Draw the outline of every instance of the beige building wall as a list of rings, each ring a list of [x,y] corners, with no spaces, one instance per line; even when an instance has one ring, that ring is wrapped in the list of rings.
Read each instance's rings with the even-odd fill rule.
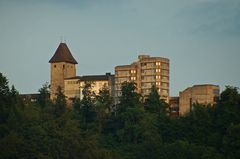
[[[56,97],[57,89],[60,86],[64,91],[64,79],[67,78],[76,76],[76,69],[75,64],[68,63],[64,62],[59,62],[55,63],[51,63],[51,93],[51,99],[54,99]]]
[[[137,61],[129,65],[117,66],[115,68],[115,86],[116,94],[115,92],[116,97],[122,96],[121,95],[121,84],[125,81],[131,81],[136,83],[137,88],[137,92],[141,94],[146,98],[149,95],[152,85],[156,85],[158,89],[159,94],[161,98],[168,102],[169,98],[169,59],[160,57],[151,57],[148,55],[140,55]]]
[[[195,85],[192,87],[190,87],[181,92],[180,91],[179,106],[179,111],[180,115],[183,115],[191,111],[192,107],[193,104],[196,103],[207,105],[208,104],[212,105],[216,103],[216,100],[219,96],[220,87],[216,85],[205,84],[207,85]]]
[[[82,91],[85,85],[85,82],[90,82],[92,87],[91,91],[92,90],[97,96],[99,94],[99,90],[106,86],[109,88],[110,92],[111,92],[113,85],[113,84],[110,77],[114,77],[113,76],[112,74],[109,78],[106,75],[106,79],[99,79],[95,78],[94,80],[92,79],[81,79],[81,77],[77,76],[72,78],[66,79],[64,81],[64,93],[67,98],[68,101],[72,101],[74,98],[78,98],[82,99],[83,97]]]

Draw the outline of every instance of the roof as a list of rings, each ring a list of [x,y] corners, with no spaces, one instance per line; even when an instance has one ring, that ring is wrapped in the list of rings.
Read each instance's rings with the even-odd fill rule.
[[[192,87],[189,87],[182,91],[180,91],[180,93],[190,90],[197,87],[216,87],[220,89],[219,85],[209,84],[195,84],[197,85],[193,85]]]
[[[199,84],[191,86],[193,87],[206,86],[208,86],[219,87],[219,85],[209,84]]]
[[[105,81],[109,80],[109,77],[113,77],[114,75],[107,74],[105,75],[90,75],[82,76],[78,76],[67,78],[65,78],[65,80],[78,79],[82,81]]]
[[[67,45],[65,44],[67,43],[60,43],[55,53],[51,59],[50,58],[49,63],[62,62],[66,62],[74,64],[77,64],[77,62],[72,55]]]

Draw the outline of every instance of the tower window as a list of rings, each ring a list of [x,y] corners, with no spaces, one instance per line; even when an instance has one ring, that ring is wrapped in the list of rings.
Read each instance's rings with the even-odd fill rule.
[[[63,65],[63,70],[65,67],[65,65]]]
[[[56,65],[54,65],[54,68],[56,68]]]

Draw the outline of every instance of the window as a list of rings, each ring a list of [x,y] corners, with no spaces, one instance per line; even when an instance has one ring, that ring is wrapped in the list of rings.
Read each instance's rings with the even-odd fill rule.
[[[164,95],[168,95],[168,91],[166,90],[162,90],[162,94]]]
[[[218,102],[219,100],[219,96],[214,96],[213,99],[214,102]]]
[[[160,72],[161,70],[160,69],[156,69],[156,72]]]
[[[156,66],[160,66],[162,64],[160,62],[156,62]]]
[[[168,77],[166,76],[162,76],[162,80],[168,80]]]
[[[136,70],[131,70],[131,73],[134,74],[136,73]]]
[[[156,76],[156,79],[160,79],[160,76]]]
[[[56,65],[54,65],[54,68],[56,68]]]
[[[218,95],[219,93],[219,89],[214,89],[213,92],[213,94]]]
[[[131,77],[131,80],[136,80],[136,77]]]
[[[63,65],[63,69],[65,69],[65,65]]]
[[[168,83],[161,82],[163,83],[160,84],[164,87],[167,87],[168,85]]]

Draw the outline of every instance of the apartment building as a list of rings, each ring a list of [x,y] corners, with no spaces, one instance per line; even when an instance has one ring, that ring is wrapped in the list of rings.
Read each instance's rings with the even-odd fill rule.
[[[148,55],[139,55],[137,61],[129,65],[125,65],[117,66],[115,68],[115,95],[117,98],[122,95],[121,94],[121,84],[125,81],[129,82],[131,81],[136,83],[137,89],[136,91],[141,94],[144,98],[147,98],[150,92],[152,85],[156,85],[161,99],[164,99],[167,103],[169,100],[169,59],[160,57],[151,57]]]

